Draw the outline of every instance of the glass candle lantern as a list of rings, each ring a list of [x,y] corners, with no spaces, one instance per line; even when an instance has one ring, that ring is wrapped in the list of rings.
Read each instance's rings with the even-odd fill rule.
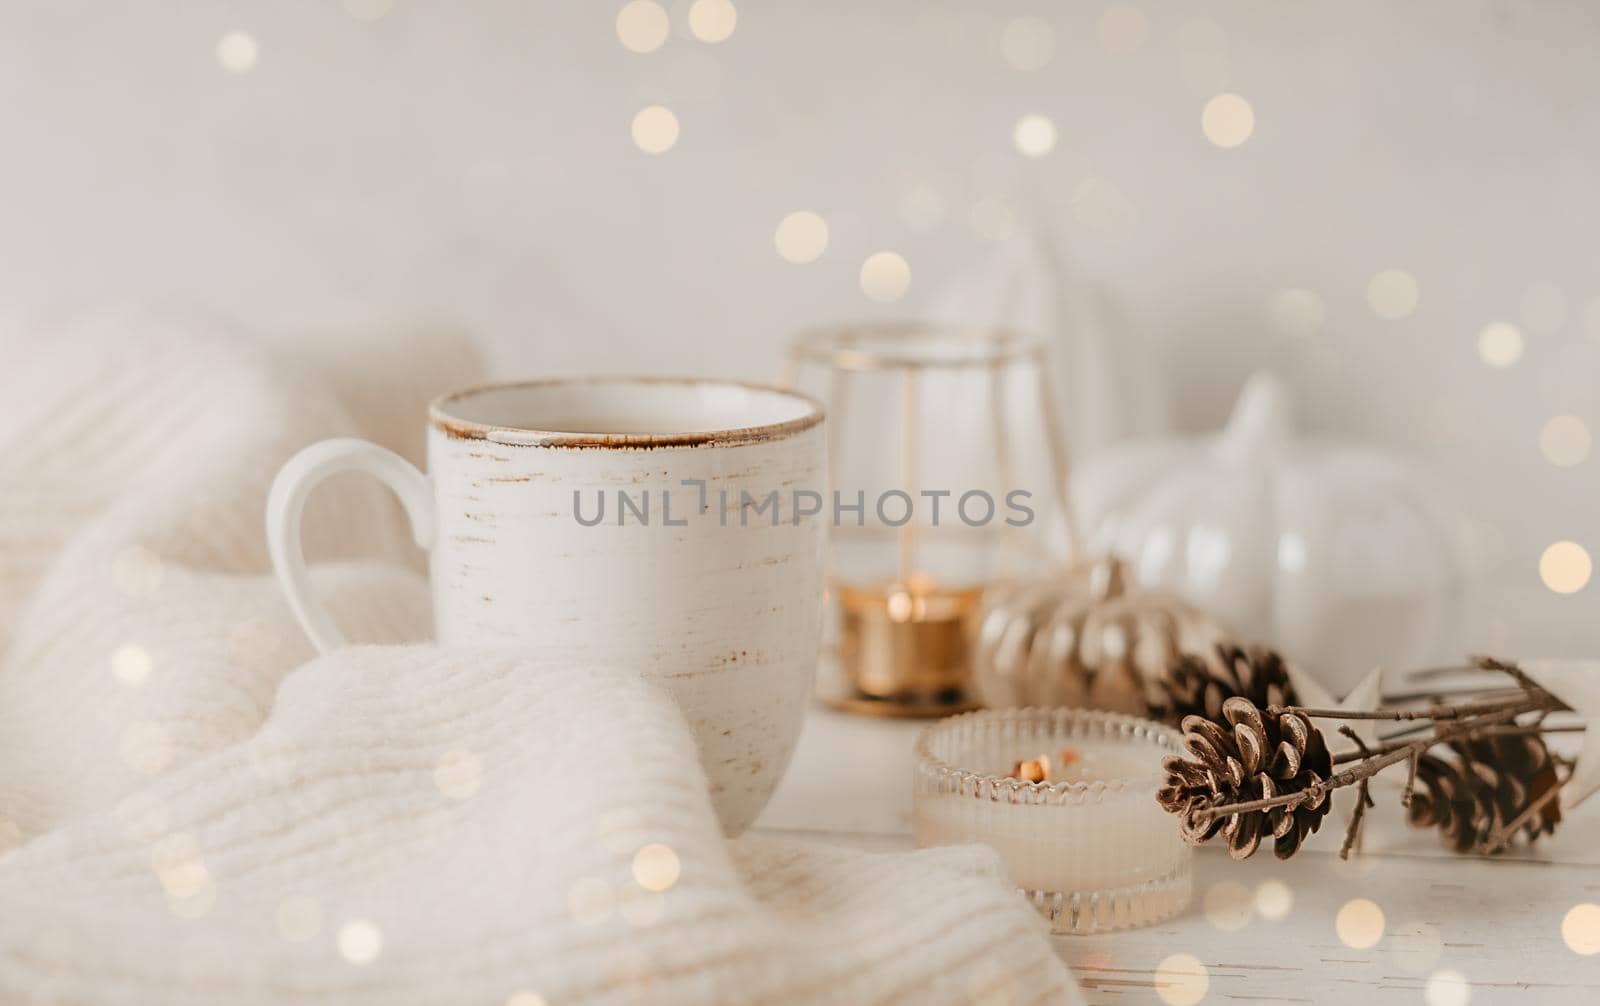
[[[791,345],[786,382],[826,402],[829,418],[830,533],[829,590],[836,617],[830,640],[834,662],[821,673],[821,696],[842,708],[887,715],[941,715],[974,705],[970,683],[971,650],[986,589],[997,583],[1065,566],[1073,536],[1065,493],[1065,453],[1040,342],[1008,332],[916,324],[837,328],[804,333]]]

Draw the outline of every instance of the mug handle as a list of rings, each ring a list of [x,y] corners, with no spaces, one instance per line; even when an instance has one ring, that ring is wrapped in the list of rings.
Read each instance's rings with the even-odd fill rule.
[[[377,477],[399,497],[409,517],[414,540],[424,550],[431,547],[436,532],[432,492],[429,478],[401,456],[375,444],[355,438],[337,438],[316,443],[301,450],[278,473],[271,488],[266,509],[267,542],[272,564],[294,614],[318,653],[326,653],[347,643],[321,602],[314,597],[302,549],[301,526],[304,505],[311,492],[329,476],[347,471],[358,471]]]

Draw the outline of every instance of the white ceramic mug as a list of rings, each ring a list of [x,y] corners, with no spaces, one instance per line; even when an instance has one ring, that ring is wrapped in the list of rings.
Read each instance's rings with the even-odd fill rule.
[[[786,390],[727,382],[661,379],[548,380],[479,388],[443,396],[429,406],[428,475],[386,449],[355,439],[329,440],[304,449],[285,466],[273,485],[267,509],[268,548],[292,609],[320,652],[345,643],[328,613],[312,595],[300,544],[301,509],[316,484],[350,469],[375,475],[400,496],[419,545],[429,550],[436,636],[444,645],[518,644],[571,661],[573,674],[593,665],[625,665],[659,681],[674,696],[691,726],[724,830],[737,834],[757,816],[783,773],[797,738],[817,662],[822,590],[823,507],[804,515],[825,490],[823,412],[813,400]]]

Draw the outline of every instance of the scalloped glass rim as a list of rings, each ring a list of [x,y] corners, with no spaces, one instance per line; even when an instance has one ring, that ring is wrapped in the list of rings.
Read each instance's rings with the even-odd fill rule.
[[[1122,792],[1134,785],[1149,785],[1152,796],[1164,777],[1158,765],[1151,773],[1106,780],[1035,782],[955,766],[932,752],[934,744],[963,728],[980,721],[985,727],[996,728],[1004,724],[1037,724],[1062,731],[1089,724],[1118,726],[1116,734],[1127,738],[1153,742],[1175,754],[1182,753],[1182,735],[1179,731],[1134,715],[1071,707],[1023,707],[1011,709],[984,709],[949,717],[929,727],[919,735],[914,748],[915,757],[920,764],[957,780],[1062,797],[1100,796],[1109,792]]]

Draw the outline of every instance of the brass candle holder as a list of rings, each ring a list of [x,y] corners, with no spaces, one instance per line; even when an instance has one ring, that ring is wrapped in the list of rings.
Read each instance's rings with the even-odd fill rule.
[[[802,334],[791,345],[784,381],[826,401],[829,415],[829,477],[834,494],[828,580],[835,613],[819,685],[820,698],[841,709],[883,716],[941,716],[978,706],[972,686],[973,654],[986,591],[995,584],[1061,565],[1073,539],[1065,493],[1065,455],[1040,342],[1008,332],[911,323],[829,329]]]

